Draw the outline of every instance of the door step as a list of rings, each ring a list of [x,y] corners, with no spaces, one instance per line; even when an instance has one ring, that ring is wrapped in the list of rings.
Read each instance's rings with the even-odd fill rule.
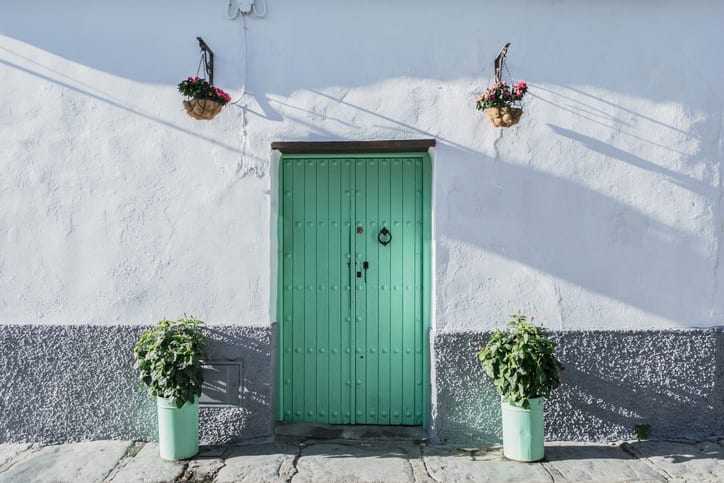
[[[360,425],[331,425],[307,423],[289,423],[277,422],[275,426],[275,435],[280,436],[286,436],[301,437],[313,439],[384,440],[426,442],[428,438],[426,430],[419,426]]]

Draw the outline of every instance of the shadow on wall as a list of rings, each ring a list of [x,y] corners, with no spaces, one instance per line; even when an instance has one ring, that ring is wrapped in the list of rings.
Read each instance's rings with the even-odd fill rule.
[[[270,438],[273,434],[273,421],[272,388],[274,378],[271,348],[271,330],[267,328],[260,328],[229,326],[209,326],[206,330],[208,338],[207,359],[215,361],[239,361],[242,365],[242,377],[241,398],[239,407],[212,407],[200,409],[200,439],[205,444],[220,444],[255,438]]]
[[[606,193],[599,192],[576,182],[521,165],[501,161],[442,143],[438,148],[438,157],[454,159],[445,169],[436,171],[437,181],[437,232],[446,235],[437,245],[438,273],[442,274],[438,306],[457,319],[479,316],[478,308],[469,301],[481,301],[480,293],[486,291],[485,280],[463,286],[454,283],[460,273],[484,273],[491,253],[569,282],[574,290],[581,288],[672,321],[678,325],[711,326],[713,305],[721,304],[712,293],[717,268],[713,253],[700,233],[692,233],[663,222]],[[554,294],[556,281],[552,279],[547,285],[530,287],[530,293],[539,294],[549,290],[546,303],[558,303],[557,313],[595,313],[596,307],[582,305],[580,295],[567,298],[564,290]],[[635,158],[607,145],[568,130],[556,127],[555,132],[606,152],[612,161],[640,162]],[[672,175],[673,179],[715,205],[716,193],[709,187],[685,177]],[[466,246],[476,254],[477,270],[470,260],[459,257]],[[720,222],[718,213],[709,213],[715,226]],[[513,280],[523,294],[527,289],[520,280]],[[496,313],[508,313],[508,306],[492,309]],[[549,155],[536,153],[529,156],[540,158]],[[497,285],[505,281],[493,280]]]
[[[700,69],[716,56],[723,37],[717,23],[722,7],[703,0],[693,0],[684,5],[668,4],[664,7],[614,1],[628,13],[622,17],[612,5],[576,4],[549,1],[497,6],[472,2],[441,10],[437,1],[380,3],[325,2],[313,5],[285,0],[270,2],[266,18],[228,21],[225,2],[200,8],[198,4],[175,1],[90,4],[76,0],[68,2],[17,3],[4,9],[0,24],[2,34],[46,50],[74,62],[121,77],[149,83],[175,84],[183,77],[194,73],[200,55],[195,37],[201,34],[216,53],[217,85],[226,89],[241,88],[244,69],[243,51],[248,53],[250,91],[287,95],[297,90],[336,86],[353,87],[373,85],[387,78],[423,78],[443,81],[478,77],[483,69],[492,80],[492,60],[505,41],[512,41],[514,53],[509,59],[510,69],[529,81],[588,85],[636,95],[706,106],[709,94],[681,88],[689,72],[697,72],[699,83],[716,85],[719,78]],[[480,29],[480,20],[501,15],[514,19],[526,28],[511,31],[506,22],[493,22]],[[642,36],[641,18],[652,32],[678,32],[678,35]],[[588,46],[605,43],[606,48],[593,51]],[[707,41],[701,41],[701,32],[707,32]],[[639,46],[640,56],[630,46]]]
[[[89,86],[76,86],[69,83],[74,81],[64,82],[59,79],[53,78],[29,68],[24,67],[17,64],[0,59],[0,66],[3,66],[20,71],[44,81],[51,83],[68,90],[96,100],[115,108],[122,110],[140,117],[145,120],[154,122],[164,127],[178,131],[184,134],[210,143],[221,148],[231,152],[235,152],[239,149],[232,145],[221,142],[218,140],[180,126],[151,113],[145,112],[138,107],[134,107],[115,98],[112,93],[103,92]]]
[[[493,385],[483,373],[476,355],[477,343],[486,341],[489,335],[472,332],[439,332],[434,335],[433,344],[435,371],[435,381],[432,389],[435,394],[436,404],[434,410],[433,423],[437,439],[442,443],[470,443],[478,445],[499,443],[502,439],[500,399]]]
[[[679,331],[602,331],[560,332],[551,334],[559,342],[558,354],[566,369],[561,376],[561,385],[546,403],[546,438],[550,440],[587,441],[635,439],[635,425],[649,424],[652,437],[703,437],[724,435],[724,365],[721,357],[724,329]],[[475,356],[475,344],[487,341],[490,333],[462,332],[437,332],[434,341],[435,360],[438,382],[435,424],[438,438],[443,442],[486,444],[501,441],[500,399],[491,381],[484,375]]]
[[[555,394],[548,409],[549,433],[553,439],[575,439],[573,430],[568,425],[584,427],[589,434],[596,434],[608,439],[632,439],[635,435],[635,426],[641,424],[650,425],[651,437],[686,436],[698,437],[724,434],[724,405],[721,396],[722,372],[724,368],[718,355],[724,331],[712,329],[680,331],[636,331],[608,332],[600,331],[560,332],[553,335],[559,344],[558,354],[567,369],[562,375],[562,386]]]
[[[147,327],[129,326],[12,326],[2,325],[0,329],[0,371],[3,375],[3,382],[0,386],[0,399],[3,403],[3,416],[0,420],[0,442],[36,442],[48,444],[98,439],[157,440],[156,402],[141,385],[133,368],[133,346]],[[272,437],[271,385],[273,380],[271,357],[271,337],[269,328],[229,326],[208,326],[209,341],[208,348],[209,356],[217,359],[242,360],[248,375],[244,382],[244,394],[239,407],[210,408],[202,410],[200,431],[203,444],[221,444],[249,438]]]
[[[269,384],[253,387],[255,379],[271,379],[272,370],[270,366],[271,350],[271,340],[270,329],[266,327],[212,326],[207,326],[205,331],[208,338],[207,359],[218,361],[233,361],[244,360],[243,398],[253,400],[267,408],[271,405],[266,394],[272,388]]]

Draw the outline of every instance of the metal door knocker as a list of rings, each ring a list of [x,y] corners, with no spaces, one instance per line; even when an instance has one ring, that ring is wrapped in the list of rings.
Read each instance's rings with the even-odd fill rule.
[[[381,231],[380,231],[378,235],[378,240],[381,245],[386,246],[392,241],[392,235],[390,231],[385,227],[383,227]]]

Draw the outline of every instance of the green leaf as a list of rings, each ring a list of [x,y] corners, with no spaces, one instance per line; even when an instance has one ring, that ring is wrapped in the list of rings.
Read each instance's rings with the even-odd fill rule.
[[[525,315],[516,312],[507,324],[508,332],[497,330],[489,337],[487,346],[476,354],[485,374],[493,380],[497,391],[506,399],[529,407],[528,397],[548,397],[551,391],[560,385],[559,374],[562,367],[555,354],[556,343],[548,339],[546,328],[531,325]]]
[[[201,360],[204,356],[205,337],[201,328],[202,322],[191,317],[185,317],[177,321],[160,320],[152,330],[142,334],[134,347],[134,366],[139,372],[139,378],[152,395],[173,399],[176,405],[182,405],[187,401],[193,401],[194,391],[201,392],[202,376]]]

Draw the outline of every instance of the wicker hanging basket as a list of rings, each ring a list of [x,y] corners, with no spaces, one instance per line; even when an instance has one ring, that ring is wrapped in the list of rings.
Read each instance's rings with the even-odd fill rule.
[[[183,101],[184,108],[189,116],[198,120],[210,120],[220,113],[224,105],[216,101],[208,99],[192,99]]]
[[[510,127],[518,123],[523,113],[522,108],[510,107],[500,107],[502,108],[493,107],[484,110],[490,123],[495,127]]]

